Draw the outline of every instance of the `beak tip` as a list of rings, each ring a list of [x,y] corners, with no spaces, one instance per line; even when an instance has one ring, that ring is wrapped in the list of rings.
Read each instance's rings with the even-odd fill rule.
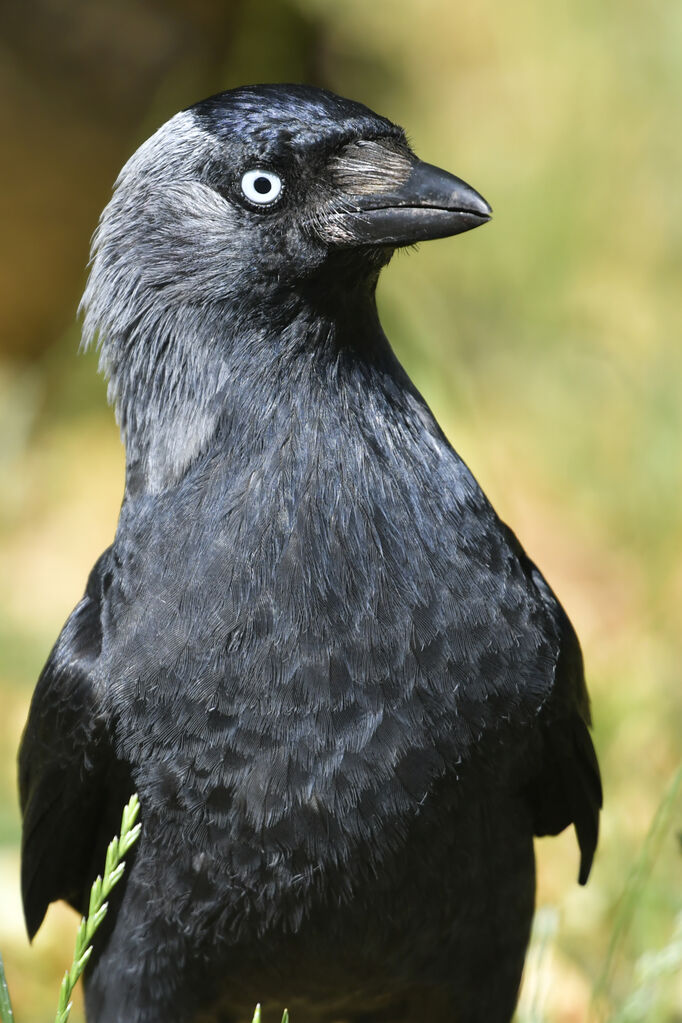
[[[464,199],[463,206],[466,210],[467,206],[470,212],[486,221],[491,219],[493,211],[491,206],[484,197],[474,189],[469,186],[466,186],[457,193],[459,197]]]

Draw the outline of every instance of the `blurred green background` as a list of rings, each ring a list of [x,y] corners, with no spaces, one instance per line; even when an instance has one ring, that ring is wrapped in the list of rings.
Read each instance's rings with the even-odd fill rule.
[[[19,834],[14,761],[31,691],[52,642],[82,591],[89,568],[112,537],[122,491],[123,455],[93,355],[77,357],[76,307],[84,281],[89,238],[119,167],[136,146],[174,111],[225,87],[262,80],[311,81],[360,100],[405,126],[418,154],[472,182],[494,205],[495,220],[483,230],[398,255],[381,281],[379,299],[387,334],[453,442],[564,601],[583,642],[605,785],[602,841],[590,885],[578,889],[574,835],[539,842],[538,919],[518,1015],[526,1023],[596,1020],[682,1021],[682,787],[675,779],[682,753],[682,416],[680,327],[682,4],[677,0],[573,0],[569,3],[429,0],[215,2],[211,0],[36,0],[0,6],[0,114],[5,182],[0,190],[0,749],[0,940],[19,1023],[49,1020],[77,922],[71,910],[53,906],[32,950],[24,935],[18,890]]]

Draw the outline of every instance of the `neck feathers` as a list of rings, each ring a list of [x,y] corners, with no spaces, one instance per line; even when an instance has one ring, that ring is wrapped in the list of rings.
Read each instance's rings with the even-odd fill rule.
[[[284,436],[305,418],[318,423],[333,413],[372,407],[372,390],[391,380],[391,390],[412,392],[412,387],[393,354],[378,322],[372,293],[351,300],[341,314],[313,308],[305,298],[283,298],[269,311],[241,308],[227,302],[156,309],[152,306],[105,331],[97,329],[97,304],[86,291],[84,345],[92,344],[96,335],[100,349],[100,368],[109,380],[109,400],[114,404],[126,451],[128,478],[149,492],[158,492],[176,483],[199,457],[217,445],[234,450],[259,449],[273,428]]]

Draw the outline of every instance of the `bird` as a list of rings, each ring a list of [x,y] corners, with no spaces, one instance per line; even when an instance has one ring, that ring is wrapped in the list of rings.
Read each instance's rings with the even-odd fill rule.
[[[115,538],[99,559],[37,682],[19,752],[23,902],[28,933],[33,938],[51,901],[64,900],[81,913],[127,797],[139,793],[142,829],[84,979],[88,1023],[244,1023],[259,1000],[266,1018],[288,1005],[293,1023],[418,1023],[428,1018],[457,1023],[508,1023],[514,1013],[534,909],[534,837],[575,827],[580,851],[579,882],[586,883],[597,843],[602,793],[580,645],[569,619],[545,578],[495,511],[393,352],[379,320],[374,290],[395,250],[463,233],[491,220],[489,203],[461,178],[417,158],[402,128],[357,102],[308,85],[266,84],[231,89],[188,107],[163,124],[125,163],[97,227],[82,308],[84,346],[97,346],[126,451],[125,488]]]

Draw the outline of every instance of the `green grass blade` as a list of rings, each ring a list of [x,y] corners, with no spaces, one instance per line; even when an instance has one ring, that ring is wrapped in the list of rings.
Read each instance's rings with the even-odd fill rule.
[[[0,955],[0,1019],[1,1023],[13,1023],[14,1017],[11,1002],[7,985],[2,957]]]
[[[137,795],[133,795],[123,811],[120,837],[114,838],[108,847],[103,877],[96,879],[91,888],[88,916],[82,919],[77,935],[73,961],[70,968],[65,974],[62,982],[55,1023],[67,1023],[71,1008],[71,997],[75,986],[83,971],[92,951],[91,939],[104,918],[108,908],[106,897],[122,877],[125,866],[122,857],[137,839],[140,832],[140,825],[135,824],[139,811],[139,801]],[[4,1015],[0,1023],[6,1023]],[[8,1020],[12,1020],[11,1009]]]
[[[607,953],[603,968],[593,991],[592,1004],[593,1011],[597,1008],[601,1000],[609,995],[618,954],[632,922],[634,915],[659,853],[675,819],[674,811],[678,798],[682,793],[682,763],[673,776],[659,804],[644,840],[640,854],[629,875],[618,907]]]

